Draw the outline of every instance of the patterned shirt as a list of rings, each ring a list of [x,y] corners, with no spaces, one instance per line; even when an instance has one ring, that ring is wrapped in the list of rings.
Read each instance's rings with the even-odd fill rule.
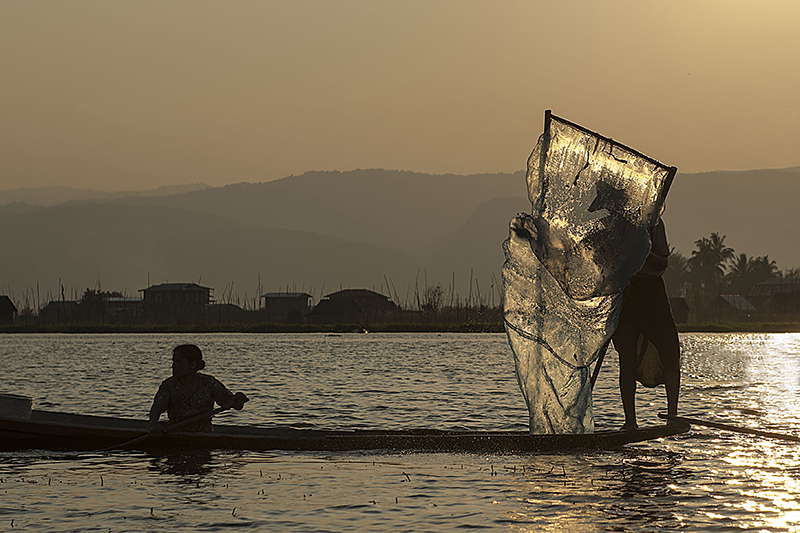
[[[212,376],[198,373],[198,380],[196,388],[188,397],[184,394],[183,389],[176,377],[170,377],[162,382],[155,396],[150,414],[168,412],[169,424],[173,424],[212,410],[215,402],[221,406],[232,403],[234,396],[222,383]],[[181,427],[179,431],[190,432],[213,432],[211,418],[212,417]]]

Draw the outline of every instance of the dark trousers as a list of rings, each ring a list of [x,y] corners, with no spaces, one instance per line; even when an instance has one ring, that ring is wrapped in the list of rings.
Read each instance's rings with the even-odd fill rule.
[[[657,357],[661,367],[657,372],[653,383],[647,385],[652,386],[660,382],[666,384],[669,414],[677,414],[677,404],[680,379],[680,348],[678,334],[663,279],[659,276],[635,276],[625,290],[619,324],[613,338],[615,348],[619,354],[620,372],[620,386],[627,425],[635,425],[635,415],[634,400],[637,376],[640,366],[648,363],[645,353],[646,344],[642,344],[641,339],[642,335],[657,351]]]

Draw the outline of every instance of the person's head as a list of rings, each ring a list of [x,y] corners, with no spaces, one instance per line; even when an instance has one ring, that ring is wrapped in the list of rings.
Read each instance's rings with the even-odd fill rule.
[[[189,375],[197,372],[205,368],[205,363],[200,349],[196,345],[190,344],[178,345],[173,350],[173,362],[172,364],[173,376],[179,377]]]

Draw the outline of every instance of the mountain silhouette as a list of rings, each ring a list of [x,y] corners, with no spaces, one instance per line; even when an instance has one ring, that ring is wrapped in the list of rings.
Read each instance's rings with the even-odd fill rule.
[[[105,290],[119,290],[134,296],[149,283],[192,281],[214,288],[217,301],[252,301],[259,291],[304,290],[318,297],[341,288],[369,288],[391,296],[401,304],[413,302],[415,293],[437,283],[450,293],[455,276],[455,293],[463,300],[479,291],[484,301],[498,300],[499,271],[503,260],[501,242],[507,237],[509,220],[520,211],[530,211],[524,174],[433,175],[402,171],[374,169],[345,172],[312,172],[264,183],[246,183],[160,194],[116,194],[99,199],[89,192],[65,194],[69,201],[44,208],[30,189],[27,203],[0,190],[0,199],[10,200],[0,207],[0,294],[13,294],[18,303],[30,298],[38,284],[41,299],[59,293],[59,278],[68,297],[99,285]],[[784,269],[800,264],[800,214],[794,205],[800,194],[800,167],[790,169],[678,174],[668,197],[665,219],[671,245],[689,257],[696,240],[718,231],[739,254],[768,255]]]
[[[0,248],[14,253],[0,255],[0,270],[3,274],[3,292],[13,292],[19,300],[24,291],[39,286],[42,299],[49,292],[51,297],[59,297],[58,280],[64,285],[67,299],[79,296],[85,288],[99,287],[134,295],[147,286],[149,276],[151,283],[193,281],[214,288],[217,300],[242,304],[258,295],[260,278],[262,290],[304,290],[318,298],[321,290],[333,291],[342,286],[374,286],[379,289],[384,279],[398,273],[410,278],[414,269],[410,261],[403,253],[384,247],[352,242],[312,233],[272,228],[248,228],[216,216],[171,208],[100,204],[54,206],[31,212],[0,217],[1,224],[18,230],[0,232]]]

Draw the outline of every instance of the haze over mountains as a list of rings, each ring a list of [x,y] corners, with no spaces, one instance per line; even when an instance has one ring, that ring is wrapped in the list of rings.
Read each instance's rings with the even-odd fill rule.
[[[200,183],[195,184],[163,186],[158,188],[140,191],[120,191],[112,192],[89,189],[79,189],[68,187],[21,188],[10,190],[0,190],[0,207],[10,204],[25,204],[31,206],[49,206],[70,201],[105,200],[131,196],[138,196],[142,197],[174,194],[205,189],[210,186]]]
[[[373,169],[344,172],[312,172],[264,183],[243,183],[214,188],[201,185],[133,193],[104,193],[57,188],[0,191],[0,292],[19,300],[38,286],[41,300],[59,296],[59,279],[68,298],[94,287],[135,295],[150,283],[193,281],[214,288],[217,301],[250,302],[260,293],[278,290],[304,290],[318,297],[343,287],[366,287],[390,295],[401,303],[412,304],[416,287],[439,284],[449,292],[455,276],[455,292],[462,300],[479,292],[486,303],[499,302],[499,273],[503,260],[501,244],[507,235],[507,223],[518,211],[530,211],[523,173],[456,176]],[[800,167],[790,169],[678,174],[669,195],[665,218],[671,245],[688,257],[696,240],[714,231],[727,235],[726,244],[749,255],[769,255],[783,269],[800,265],[800,215],[795,205],[800,195]]]

